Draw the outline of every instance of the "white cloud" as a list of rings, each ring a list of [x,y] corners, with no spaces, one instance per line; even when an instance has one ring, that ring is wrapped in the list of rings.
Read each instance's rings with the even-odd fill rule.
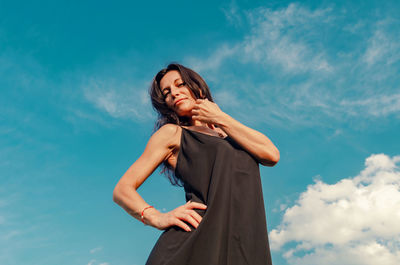
[[[243,24],[241,13],[239,10],[238,6],[233,2],[231,2],[228,8],[222,8],[222,12],[223,12],[228,22],[233,25],[237,27],[238,27]]]
[[[92,259],[92,261],[91,259],[87,265],[95,265],[93,264],[97,261],[94,259]]]
[[[355,34],[359,31],[365,26],[365,22],[360,20],[353,24],[349,24],[344,26],[343,29],[343,30],[348,31],[354,34]]]
[[[238,8],[234,2],[228,7],[222,10],[228,22],[241,28],[245,33],[236,41],[219,43],[208,56],[197,57],[187,56],[184,63],[203,75],[207,81],[220,89],[214,94],[232,115],[245,117],[245,122],[264,122],[285,128],[300,126],[338,126],[333,122],[345,122],[361,129],[365,119],[374,118],[384,118],[390,115],[400,113],[398,94],[394,83],[398,82],[397,78],[400,42],[396,38],[396,29],[392,30],[393,21],[387,18],[381,21],[365,20],[344,20],[341,14],[346,11],[323,7],[310,8],[300,3],[292,3],[285,7],[275,9],[262,7],[246,11]],[[107,62],[107,69],[111,69],[112,73],[100,74],[103,68],[91,71],[98,74],[85,80],[83,86],[85,98],[100,110],[104,111],[114,118],[128,118],[141,122],[155,118],[147,91],[149,84],[128,78],[135,69],[123,59]],[[85,118],[107,124],[99,117],[81,112],[72,111],[68,119],[73,122]],[[254,111],[265,114],[258,117],[248,118]],[[126,68],[125,73],[121,75],[119,70]],[[351,46],[345,39],[351,38]],[[235,91],[235,95],[229,95],[230,91]]]
[[[100,251],[104,248],[100,246],[101,247],[97,247],[90,250],[91,255],[92,254],[96,252]]]
[[[382,116],[386,116],[391,114],[400,112],[400,94],[395,94],[391,95],[381,95],[368,98],[351,101],[343,100],[339,103],[351,113],[355,113],[366,112],[370,115],[378,117]]]
[[[400,171],[398,165],[400,161],[400,156],[389,157],[383,154],[376,154],[367,158],[365,162],[365,169],[353,178],[346,178],[334,184],[328,184],[318,180],[300,195],[295,205],[285,210],[281,224],[270,232],[271,248],[276,251],[280,250],[285,251],[283,255],[290,264],[325,265],[345,264],[360,265],[378,264],[393,265],[400,263],[400,205]],[[288,243],[295,243],[288,246],[284,246]]]
[[[191,67],[192,68],[197,72],[211,71],[220,68],[220,67],[224,60],[233,56],[238,52],[240,51],[239,46],[233,46],[226,44],[222,44],[221,46],[217,48],[215,52],[210,56],[206,58],[202,58],[200,59],[192,57],[188,57],[186,60]]]
[[[98,108],[106,112],[114,118],[130,118],[134,120],[143,121],[153,117],[152,113],[147,91],[148,91],[148,85],[144,84],[138,88],[133,87],[132,85],[117,81],[112,78],[107,79],[105,78],[98,78],[92,77],[85,81],[83,85],[83,89],[86,99],[93,103]]]
[[[274,10],[265,7],[239,13],[233,6],[228,13],[238,17],[246,17],[250,28],[244,30],[248,33],[243,36],[242,40],[230,44],[226,43],[219,45],[210,56],[199,58],[188,57],[186,61],[194,69],[205,74],[207,81],[212,81],[221,84],[221,92],[215,92],[226,104],[228,111],[233,111],[235,116],[243,116],[247,122],[257,122],[249,120],[247,113],[266,113],[259,117],[269,124],[281,125],[285,127],[303,124],[314,124],[320,113],[331,114],[332,99],[320,84],[321,79],[320,75],[329,75],[334,71],[334,67],[328,61],[324,49],[315,47],[313,38],[308,36],[310,31],[318,31],[314,28],[323,23],[328,23],[334,18],[330,8],[311,10],[298,4],[291,4],[286,8]],[[285,79],[282,83],[269,85],[262,83],[254,83],[253,71],[247,67],[244,72],[226,72],[222,74],[218,70],[225,66],[229,68],[230,64],[243,65],[251,65],[258,69],[272,69],[264,73],[270,75],[274,72],[286,79],[287,74],[293,75],[306,74],[313,75],[313,79],[306,79],[302,82],[294,84],[287,84]],[[230,100],[229,95],[234,90],[239,97],[233,96]],[[312,118],[306,113],[311,107]]]
[[[95,264],[102,265],[109,265],[109,263],[107,262],[102,262],[100,263],[98,262],[94,259],[92,259],[92,261],[91,259],[87,265],[97,265]]]
[[[367,63],[369,67],[377,63],[381,63],[386,65],[390,65],[396,62],[400,59],[400,53],[399,55],[400,48],[400,44],[397,36],[393,36],[387,31],[390,31],[390,27],[392,24],[390,20],[383,20],[376,23],[374,32],[370,38],[367,43],[367,47],[365,53],[362,57],[363,61]]]
[[[330,22],[331,18],[330,13],[331,9],[317,9],[312,11],[297,4],[290,4],[286,9],[280,9],[275,11],[267,8],[260,8],[246,12],[246,17],[250,24],[250,29],[245,29],[251,33],[244,35],[242,40],[236,43],[230,44],[223,44],[216,48],[214,52],[206,58],[187,58],[187,60],[193,68],[200,72],[207,70],[211,71],[220,67],[225,60],[233,58],[246,63],[252,63],[276,66],[280,66],[283,71],[291,73],[312,72],[332,72],[332,67],[325,57],[324,51],[308,43],[306,36],[300,37],[303,34],[307,35],[310,25]],[[241,18],[241,13],[240,15],[233,5],[228,11],[224,11],[229,22],[235,17]]]
[[[306,36],[312,25],[323,23],[330,21],[330,9],[317,9],[312,11],[292,2],[287,8],[274,11],[269,9],[258,9],[254,11],[248,12],[248,17],[251,22],[252,26],[250,35],[245,36],[243,43],[243,49],[242,60],[273,65],[279,65],[284,72],[296,73],[313,71],[322,72],[329,72],[333,70],[332,67],[325,57],[324,51],[308,43]]]
[[[332,8],[309,8],[303,4],[293,3],[283,8],[274,9],[262,7],[246,11],[238,11],[233,5],[225,14],[229,21],[235,17],[246,18],[249,26],[241,40],[231,43],[224,43],[216,47],[214,52],[204,58],[188,58],[194,69],[202,72],[224,91],[229,91],[233,87],[239,96],[235,102],[239,109],[227,104],[234,115],[250,116],[253,112],[265,113],[258,122],[265,122],[286,128],[290,126],[330,126],[336,122],[345,122],[362,129],[365,120],[372,118],[383,118],[400,113],[398,87],[398,67],[394,64],[400,60],[400,48],[395,20],[388,18],[379,21],[358,19],[347,21],[340,13],[346,14],[346,10],[337,11]],[[237,72],[229,72],[234,63]],[[352,39],[351,46],[344,38]]]
[[[231,107],[240,107],[240,102],[237,95],[236,95],[234,91],[232,91],[220,90],[220,91],[215,92],[213,97],[215,102],[217,102],[217,104],[221,106],[225,106],[229,105]]]

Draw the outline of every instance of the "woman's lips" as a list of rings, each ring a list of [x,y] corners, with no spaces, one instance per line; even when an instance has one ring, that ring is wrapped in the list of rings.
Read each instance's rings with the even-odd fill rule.
[[[175,106],[180,102],[186,99],[181,99],[179,100],[176,102],[175,101]]]

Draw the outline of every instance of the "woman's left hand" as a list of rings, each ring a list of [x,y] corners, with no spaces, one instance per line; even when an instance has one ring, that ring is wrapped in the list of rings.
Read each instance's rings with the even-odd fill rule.
[[[224,113],[218,106],[216,103],[210,101],[206,98],[207,99],[196,99],[195,105],[192,110],[192,119],[198,120],[206,123],[215,124],[219,124],[222,117],[223,117]]]

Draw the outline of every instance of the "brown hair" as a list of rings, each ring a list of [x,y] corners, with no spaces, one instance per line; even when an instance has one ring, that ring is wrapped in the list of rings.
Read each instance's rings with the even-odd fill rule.
[[[177,63],[171,63],[165,68],[159,71],[155,76],[150,87],[149,92],[153,108],[158,113],[158,117],[154,127],[153,133],[165,124],[170,123],[179,125],[190,126],[190,118],[184,116],[182,117],[178,116],[175,111],[169,108],[165,102],[164,96],[161,91],[160,82],[163,77],[171,70],[175,70],[179,72],[183,81],[186,85],[193,93],[197,99],[200,98],[206,98],[210,101],[214,102],[212,98],[211,93],[207,84],[200,75],[191,69]],[[182,180],[177,178],[174,173],[172,168],[165,159],[163,162],[163,168],[161,172],[163,175],[167,171],[166,175],[170,181],[172,185],[179,186],[183,186]],[[199,96],[203,94],[203,97]]]

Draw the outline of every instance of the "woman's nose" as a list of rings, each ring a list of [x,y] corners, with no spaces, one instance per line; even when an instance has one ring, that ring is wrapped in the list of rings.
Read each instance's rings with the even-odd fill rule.
[[[179,89],[176,87],[171,87],[171,94],[174,96],[179,95]]]

